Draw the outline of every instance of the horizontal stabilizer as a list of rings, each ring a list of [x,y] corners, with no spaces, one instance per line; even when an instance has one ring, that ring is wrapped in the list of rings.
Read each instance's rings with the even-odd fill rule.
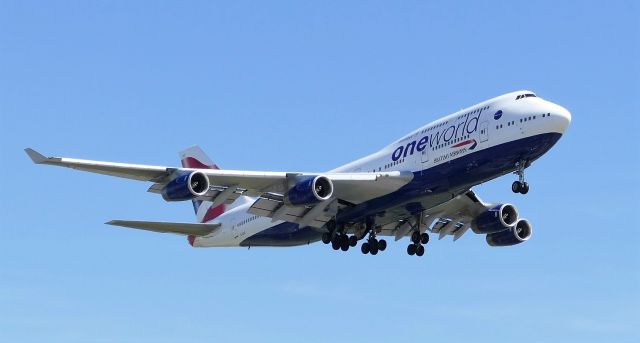
[[[113,220],[106,223],[106,224],[111,225],[144,230],[165,233],[172,233],[186,235],[204,236],[211,233],[220,227],[220,224],[208,224],[204,223],[200,224],[188,223],[164,222],[136,221]]]
[[[38,152],[30,148],[26,148],[25,151],[32,160],[34,163],[39,164],[44,162],[47,158]]]

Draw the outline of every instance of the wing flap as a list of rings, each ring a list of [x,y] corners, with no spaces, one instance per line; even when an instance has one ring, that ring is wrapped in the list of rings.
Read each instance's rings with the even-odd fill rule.
[[[281,200],[274,196],[259,197],[246,212],[257,215],[272,218],[272,221],[281,220],[296,223],[303,227],[308,226],[318,228],[323,227],[337,212],[337,200],[331,200],[317,204],[310,208],[307,206],[288,206]]]
[[[150,231],[164,233],[172,233],[186,235],[204,236],[210,234],[220,227],[220,224],[198,224],[190,223],[168,222],[137,221],[120,220],[113,220],[104,224]]]

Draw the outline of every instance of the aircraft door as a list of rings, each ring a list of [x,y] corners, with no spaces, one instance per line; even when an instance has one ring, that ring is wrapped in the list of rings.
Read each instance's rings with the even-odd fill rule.
[[[485,121],[481,123],[480,124],[480,130],[479,132],[480,142],[486,142],[488,139],[488,123],[489,122]]]
[[[427,163],[429,160],[428,152],[429,148],[427,145],[421,152],[421,162],[423,163]]]

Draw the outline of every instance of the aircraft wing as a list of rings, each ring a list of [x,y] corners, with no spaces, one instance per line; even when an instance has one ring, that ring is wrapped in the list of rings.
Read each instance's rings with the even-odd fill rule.
[[[414,173],[397,171],[370,173],[317,173],[279,172],[178,168],[87,160],[61,157],[47,157],[28,147],[25,151],[34,163],[66,167],[79,170],[136,180],[155,182],[150,188],[150,192],[160,193],[165,185],[178,173],[196,171],[202,172],[208,177],[211,191],[204,200],[214,201],[219,195],[218,203],[233,201],[238,195],[259,196],[268,193],[284,194],[288,189],[287,178],[291,176],[322,175],[330,179],[334,186],[334,197],[343,200],[356,204],[393,192],[411,181]]]

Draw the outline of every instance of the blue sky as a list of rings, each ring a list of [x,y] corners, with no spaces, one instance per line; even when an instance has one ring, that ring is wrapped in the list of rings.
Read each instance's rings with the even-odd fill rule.
[[[580,2],[430,2],[422,1],[212,2],[73,1],[41,2],[0,0],[0,218],[0,341],[61,342],[336,341],[364,342],[413,340],[494,342],[511,341],[637,342],[640,338],[640,263],[637,212],[639,81],[639,7],[634,1]],[[528,243],[510,248],[488,248],[483,237],[471,234],[454,243],[449,239],[431,242],[423,259],[406,256],[406,241],[391,243],[385,252],[373,257],[354,250],[340,254],[321,244],[285,249],[191,249],[183,237],[112,228],[102,224],[111,219],[193,221],[190,203],[168,203],[146,191],[147,184],[32,164],[21,149],[31,146],[51,155],[178,166],[177,150],[199,143],[222,168],[265,170],[327,170],[378,149],[411,130],[438,117],[496,95],[526,88],[573,111],[573,123],[560,143],[526,172],[532,189],[526,197],[510,193],[511,175],[475,188],[484,200],[514,203],[534,224],[534,235]]]

